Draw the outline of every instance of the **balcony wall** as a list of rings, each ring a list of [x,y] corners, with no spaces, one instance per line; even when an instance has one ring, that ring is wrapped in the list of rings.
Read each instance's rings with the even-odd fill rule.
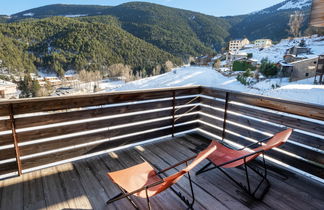
[[[19,174],[74,160],[104,153],[108,150],[115,150],[126,147],[132,144],[140,144],[185,132],[198,132],[218,140],[224,140],[235,147],[248,144],[269,136],[288,127],[295,128],[294,133],[286,144],[279,148],[267,153],[267,160],[274,165],[290,171],[304,175],[323,183],[324,106],[294,102],[204,87],[194,87],[172,88],[151,90],[120,92],[83,96],[56,97],[14,100],[0,103],[0,175],[6,176]]]

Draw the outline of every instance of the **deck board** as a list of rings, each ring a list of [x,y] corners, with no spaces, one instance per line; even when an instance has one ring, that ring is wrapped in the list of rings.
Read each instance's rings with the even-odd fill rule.
[[[33,172],[17,177],[0,181],[0,209],[21,209],[25,210],[34,209],[134,209],[127,199],[120,200],[108,206],[104,205],[108,199],[119,193],[119,189],[107,177],[107,172],[123,169],[142,162],[141,156],[149,160],[160,168],[164,168],[194,155],[193,149],[202,144],[207,145],[210,140],[197,134],[191,134],[165,141],[156,142],[106,154]],[[321,193],[324,189],[322,184],[311,182],[301,177],[271,166],[269,173],[269,179],[272,184],[270,190],[262,201],[255,201],[235,186],[222,174],[215,170],[197,176],[193,175],[206,161],[192,170],[193,185],[196,197],[195,209],[322,209],[324,205]],[[186,207],[176,195],[170,190],[166,191],[151,199],[153,209],[186,209]],[[173,187],[190,198],[190,190],[188,182],[187,174]],[[242,169],[237,168],[228,170],[235,178],[244,180]],[[135,198],[135,203],[142,209],[146,209],[146,199]],[[169,171],[166,175],[177,172],[181,167]]]

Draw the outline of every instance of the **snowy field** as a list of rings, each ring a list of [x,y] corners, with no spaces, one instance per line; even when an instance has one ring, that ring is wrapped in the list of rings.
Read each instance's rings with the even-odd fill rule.
[[[231,90],[254,94],[257,94],[296,101],[300,101],[310,103],[314,103],[324,105],[324,85],[313,85],[314,78],[312,78],[295,82],[289,83],[287,78],[279,79],[269,79],[258,83],[251,87],[244,86],[233,77],[226,77],[214,70],[208,67],[181,67],[165,74],[160,75],[139,80],[127,83],[118,88],[107,90],[108,91],[118,91],[142,89],[162,88],[171,87],[198,85],[206,86]],[[273,90],[273,86],[279,87]]]

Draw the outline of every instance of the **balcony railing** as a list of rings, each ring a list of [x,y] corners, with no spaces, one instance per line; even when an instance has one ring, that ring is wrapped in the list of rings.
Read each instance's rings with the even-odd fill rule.
[[[295,128],[293,135],[285,145],[268,153],[267,159],[271,162],[282,168],[307,176],[323,183],[324,171],[323,147],[324,135],[324,106],[301,103],[205,87],[188,87],[107,93],[94,95],[42,98],[13,100],[0,103],[0,175],[5,176],[16,175],[81,158],[85,158],[126,147],[130,145],[143,143],[173,136],[177,134],[198,131],[212,138],[225,141],[237,147],[248,144],[262,138],[266,137],[287,127]]]

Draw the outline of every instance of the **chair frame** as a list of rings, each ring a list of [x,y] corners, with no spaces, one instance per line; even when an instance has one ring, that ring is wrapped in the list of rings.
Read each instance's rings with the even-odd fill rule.
[[[160,177],[162,180],[142,187],[134,191],[130,192],[128,192],[118,185],[117,185],[121,191],[122,192],[107,201],[106,204],[108,205],[118,200],[125,198],[127,198],[131,204],[132,204],[135,209],[139,209],[139,208],[131,198],[130,196],[134,194],[143,190],[145,190],[146,194],[147,207],[151,210],[151,206],[150,201],[148,194],[148,189],[150,188],[158,185],[164,183],[163,179],[162,174],[183,164],[187,166],[189,161],[192,160],[198,156],[196,155],[180,162],[169,167],[164,169],[160,169],[149,161],[144,158],[144,157],[140,156],[143,160],[147,162],[155,169],[156,169],[156,175]],[[195,202],[195,198],[192,181],[190,173],[190,171],[187,172],[188,176],[192,201],[190,202],[185,196],[180,193],[182,192],[177,192],[172,186],[168,187],[188,206],[188,209],[193,209],[193,206]]]
[[[268,191],[271,185],[268,179],[267,178],[267,168],[264,156],[265,150],[260,150],[253,152],[244,156],[225,162],[219,165],[215,164],[211,161],[195,173],[198,175],[214,169],[216,168],[218,169],[227,177],[239,187],[245,191],[246,193],[252,197],[257,200],[262,200],[264,196]],[[244,165],[243,163],[246,180],[246,185],[243,184],[235,179],[231,176],[223,169],[221,167],[226,165],[243,159],[244,161]],[[263,173],[261,173],[258,169],[251,167],[246,159],[251,156],[255,155],[257,154],[262,155],[262,163]],[[248,168],[249,168],[257,174],[262,179],[257,184],[254,190],[252,190],[249,173],[248,172]],[[254,143],[247,145],[242,148],[236,150],[240,151],[257,145],[262,146],[262,143],[272,138],[273,136],[266,138]],[[255,196],[264,181],[266,182],[266,186],[265,188],[259,196]],[[213,167],[209,168],[207,168],[211,165],[215,165]]]

